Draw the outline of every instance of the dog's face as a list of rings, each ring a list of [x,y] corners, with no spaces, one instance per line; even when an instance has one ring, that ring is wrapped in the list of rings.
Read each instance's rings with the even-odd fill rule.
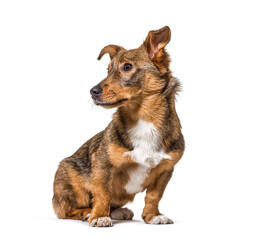
[[[114,45],[109,45],[103,48],[98,58],[100,60],[105,53],[109,54],[111,60],[108,67],[108,76],[97,85],[90,90],[93,99],[96,104],[108,108],[118,107],[127,104],[139,104],[143,96],[157,93],[161,91],[165,85],[165,83],[161,78],[162,74],[168,71],[169,59],[167,54],[164,49],[164,48],[170,39],[170,30],[167,26],[156,31],[150,31],[144,43],[137,49],[127,51],[122,47]]]

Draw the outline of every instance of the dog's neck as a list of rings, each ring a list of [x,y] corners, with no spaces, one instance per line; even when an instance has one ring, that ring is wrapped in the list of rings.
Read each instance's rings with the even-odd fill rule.
[[[136,123],[139,119],[143,119],[145,121],[149,122],[153,122],[160,111],[160,105],[162,101],[161,97],[156,96],[152,95],[154,96],[149,96],[143,97],[138,101],[134,103],[129,104],[120,108],[118,110],[120,114],[125,116],[127,123],[131,125]]]
[[[161,125],[165,123],[165,116],[175,118],[174,96],[171,96],[174,99],[170,99],[170,96],[165,96],[164,94],[157,93],[150,95],[144,96],[135,103],[128,104],[118,109],[118,113],[125,121],[128,127],[132,127],[141,119],[144,121],[153,123],[158,129],[162,127]]]

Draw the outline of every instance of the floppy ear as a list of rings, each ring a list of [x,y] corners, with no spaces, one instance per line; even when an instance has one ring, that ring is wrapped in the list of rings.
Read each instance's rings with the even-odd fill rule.
[[[148,52],[150,58],[161,71],[164,68],[168,69],[169,61],[169,57],[167,53],[166,53],[164,49],[170,40],[171,36],[171,34],[170,27],[166,26],[158,30],[152,31],[149,32],[144,43]]]
[[[104,54],[108,53],[110,57],[111,61],[120,51],[125,51],[127,50],[123,48],[123,47],[115,45],[108,45],[104,47],[101,51],[98,58],[96,59],[100,60],[103,56]]]

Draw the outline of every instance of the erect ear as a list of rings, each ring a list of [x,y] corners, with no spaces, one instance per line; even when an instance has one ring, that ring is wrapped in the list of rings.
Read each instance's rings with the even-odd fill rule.
[[[123,47],[115,45],[108,45],[104,47],[101,51],[97,59],[100,60],[103,56],[104,54],[108,53],[110,57],[111,61],[120,51],[125,51],[127,50],[123,48]]]
[[[170,40],[171,36],[171,32],[169,27],[167,26],[166,26],[158,30],[152,31],[149,32],[144,43],[147,49],[150,59],[156,64],[159,69],[164,68],[168,69],[169,59],[168,55],[165,51],[164,49]]]

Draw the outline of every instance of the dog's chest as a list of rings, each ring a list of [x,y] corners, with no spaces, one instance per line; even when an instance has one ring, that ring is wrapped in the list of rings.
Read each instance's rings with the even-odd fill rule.
[[[160,134],[153,124],[140,119],[134,127],[128,131],[129,136],[132,142],[134,148],[132,151],[125,153],[125,157],[127,155],[131,157],[131,158],[140,165],[134,170],[128,171],[129,177],[130,178],[128,182],[125,186],[126,191],[131,194],[139,192],[143,190],[142,185],[149,174],[150,170],[159,164],[161,160],[166,158],[170,159],[170,156],[166,154],[161,148],[161,138]]]

